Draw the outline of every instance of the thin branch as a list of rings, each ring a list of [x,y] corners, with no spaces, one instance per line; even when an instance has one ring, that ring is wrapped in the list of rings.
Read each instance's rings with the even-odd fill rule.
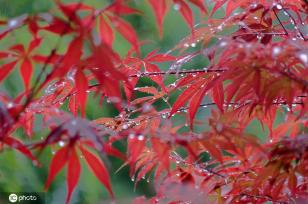
[[[281,35],[279,36],[288,35],[287,33],[282,33],[268,32],[269,33],[261,32],[257,32],[255,33],[245,33],[239,34],[235,37],[249,35],[256,35],[260,34],[265,35],[270,35],[274,36],[277,35],[275,36]]]
[[[254,195],[245,193],[242,193],[237,196],[242,197],[246,196],[251,198],[260,199],[264,199],[264,200],[279,204],[287,204],[288,202],[283,201],[273,200],[271,197],[267,196]]]
[[[231,102],[229,103],[225,103],[222,105],[229,106],[245,106],[251,104],[251,102],[241,103],[235,103]],[[209,102],[211,103],[204,103],[199,105],[199,107],[207,108],[205,107],[209,106],[216,106],[217,104],[213,102]],[[286,102],[273,102],[272,105],[288,105],[288,103]],[[291,105],[304,105],[304,103],[302,102],[295,102],[291,103]],[[181,112],[189,109],[189,107],[183,107],[178,110],[178,112]]]
[[[280,19],[276,11],[275,10],[274,8],[273,11],[279,23],[285,32],[285,35],[289,35],[288,31],[286,29]]]
[[[306,37],[304,35],[300,30],[298,27],[296,20],[294,18],[287,9],[283,8],[283,10],[287,16],[291,19],[291,23],[294,24],[295,31],[296,29],[297,31],[300,35],[304,41],[307,41]]]
[[[228,70],[224,69],[210,69],[204,68],[206,69],[190,70],[174,71],[170,71],[150,72],[143,72],[127,76],[130,78],[146,76],[161,75],[167,75],[190,74],[206,73],[210,73],[214,72],[218,73],[223,72]]]
[[[51,60],[55,55],[60,46],[61,40],[70,27],[70,24],[75,14],[76,13],[72,13],[69,17],[65,27],[60,34],[55,46],[51,51],[51,52],[48,57],[44,63],[40,73],[38,75],[35,81],[34,86],[31,90],[29,96],[26,101],[21,112],[23,112],[31,102],[31,101],[35,95],[39,92],[44,85],[44,83],[40,85],[39,86],[39,81],[40,81],[47,68],[47,66]],[[98,10],[95,11],[94,14],[91,19],[85,27],[89,28],[92,23],[101,13],[105,11],[108,6],[107,6],[102,9]],[[63,58],[63,57],[59,59],[59,61],[54,65],[54,70],[60,66],[58,65],[62,62]],[[77,5],[75,9],[76,10],[77,10],[82,6],[83,0],[80,0]],[[17,120],[20,114],[18,114],[16,118]],[[46,77],[47,80],[50,75],[50,74]]]
[[[182,158],[177,152],[174,151],[170,153],[169,158],[173,160],[175,163],[184,165],[189,166],[193,166],[200,169],[201,171],[209,173],[220,177],[225,179],[226,177],[226,176],[219,173],[210,168],[207,168],[209,167],[202,165],[204,164],[199,164],[191,163]]]
[[[45,61],[42,68],[40,72],[36,78],[33,86],[30,92],[30,94],[25,103],[23,107],[23,110],[25,110],[27,106],[31,103],[31,101],[36,94],[40,89],[39,82],[41,79],[47,68],[47,67],[51,60],[56,54],[56,53],[60,46],[62,38],[66,32],[67,32],[70,27],[70,23],[71,23],[73,16],[74,18],[75,13],[72,13],[69,17],[64,28],[60,34],[60,35],[54,47],[48,57]],[[80,0],[77,5],[76,8],[77,11],[82,5],[83,0]],[[60,64],[63,59],[64,58],[60,58],[55,67]]]

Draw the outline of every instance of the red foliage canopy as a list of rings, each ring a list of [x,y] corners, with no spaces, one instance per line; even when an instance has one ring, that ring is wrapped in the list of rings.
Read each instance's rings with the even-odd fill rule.
[[[163,38],[163,27],[165,16],[171,7],[178,11],[189,28],[191,33],[165,54],[154,50],[142,58],[140,48],[145,44],[139,40],[136,30],[123,16],[128,15],[143,15],[141,11],[132,7],[129,1],[117,0],[105,8],[95,8],[81,2],[65,4],[58,0],[56,4],[63,17],[49,13],[47,18],[39,14],[31,15],[0,22],[1,30],[0,39],[8,38],[8,34],[26,25],[33,39],[27,47],[22,44],[12,44],[0,51],[0,82],[5,81],[13,69],[19,69],[24,88],[23,92],[13,98],[3,91],[0,96],[0,148],[8,147],[19,151],[39,166],[39,162],[35,155],[50,146],[57,149],[51,161],[45,188],[47,190],[58,173],[67,165],[67,195],[66,204],[70,202],[81,173],[80,154],[84,157],[88,167],[109,192],[111,198],[115,198],[109,178],[108,170],[98,154],[115,156],[123,160],[130,168],[130,175],[136,184],[142,179],[154,173],[154,181],[157,195],[149,199],[142,197],[136,199],[134,203],[261,203],[269,201],[275,203],[295,203],[308,198],[308,154],[307,115],[308,45],[307,41],[308,5],[306,1],[254,0],[235,1],[231,0],[211,1],[205,4],[202,0],[147,0],[155,18],[159,35]],[[119,116],[108,118],[97,118],[90,122],[85,115],[89,93],[95,93],[95,97],[113,104],[119,112]],[[35,51],[45,41],[44,32],[52,32],[61,38],[66,35],[72,38],[64,54],[58,51],[60,40],[46,57]],[[41,115],[49,134],[41,141],[35,141],[28,147],[14,133],[20,127],[31,139],[35,118]],[[270,131],[263,142],[246,130],[255,119]],[[129,52],[123,57],[113,50],[116,31],[132,46]],[[197,57],[209,62],[207,67],[198,69],[183,69],[183,65]],[[113,143],[120,140],[127,142],[127,150],[125,154],[113,147]],[[210,117],[196,120],[197,111],[210,108]],[[150,86],[137,87],[138,80],[146,77],[155,82]],[[162,110],[155,105],[159,100],[170,107]],[[166,83],[165,78],[172,75],[177,79],[174,83]],[[215,17],[218,10],[225,11],[224,17]],[[283,122],[277,124],[277,115],[284,118]],[[177,120],[188,113],[184,123]],[[34,64],[40,68],[34,76]],[[61,108],[68,101],[68,110]],[[172,63],[169,68],[164,67],[166,62]],[[186,154],[180,154],[179,149],[184,149]],[[85,53],[86,48],[91,53]]]

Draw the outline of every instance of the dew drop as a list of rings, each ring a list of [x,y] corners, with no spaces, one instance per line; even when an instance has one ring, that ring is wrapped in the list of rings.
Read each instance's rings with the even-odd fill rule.
[[[45,90],[45,94],[48,94],[46,95],[51,94],[56,90],[56,88],[55,84],[50,84],[50,86],[49,84]]]
[[[251,3],[251,8],[255,9],[255,7],[256,9],[258,5],[256,4],[258,3],[253,3],[252,5]]]
[[[107,77],[110,77],[112,75],[108,72],[106,72],[103,74]]]
[[[136,138],[140,141],[143,141],[144,140],[144,136],[142,135],[140,135]]]
[[[179,11],[181,9],[181,5],[176,3],[177,4],[174,4],[173,8],[174,10]]]
[[[135,134],[134,133],[130,133],[129,135],[129,139],[134,139],[135,138]]]
[[[76,120],[72,120],[71,123],[73,126],[77,125],[77,121]]]
[[[128,125],[126,124],[125,123],[122,127],[122,129],[128,129]]]
[[[144,105],[143,103],[142,110],[143,112],[147,112],[151,110],[151,105],[147,103],[145,103]]]
[[[170,87],[176,87],[176,85],[177,84],[174,83],[170,84]]]
[[[280,54],[281,50],[281,48],[276,46],[275,46],[272,51],[274,57],[275,56],[276,56]]]
[[[7,108],[11,108],[15,105],[11,102],[10,102],[7,104]]]
[[[71,69],[67,74],[67,76],[66,76],[68,80],[69,80],[73,82],[75,81],[75,75],[77,71],[77,69]]]
[[[238,24],[240,27],[245,27],[246,25],[243,21],[239,21]]]
[[[191,47],[196,47],[196,43],[191,43]]]
[[[282,5],[278,4],[277,3],[276,7],[279,11],[280,10],[282,9]]]
[[[222,41],[219,45],[220,47],[224,47],[228,44],[227,43],[226,41]]]
[[[63,141],[59,141],[59,143],[58,143],[60,147],[61,147],[65,146],[65,142]]]
[[[301,53],[300,55],[299,53],[299,58],[303,63],[307,64],[308,62],[308,55],[305,53]]]
[[[219,124],[216,124],[216,128],[218,132],[221,132],[223,128],[223,125],[221,123],[217,123]]]
[[[8,26],[12,28],[13,27],[17,26],[18,22],[16,19],[12,19],[8,21]]]

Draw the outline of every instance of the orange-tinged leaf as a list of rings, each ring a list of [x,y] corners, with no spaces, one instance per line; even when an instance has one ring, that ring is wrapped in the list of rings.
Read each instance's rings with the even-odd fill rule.
[[[226,17],[230,16],[231,13],[243,3],[243,1],[232,1],[232,0],[228,2],[226,8]]]
[[[51,183],[54,179],[55,177],[64,166],[67,162],[69,158],[69,150],[67,146],[64,147],[57,151],[53,157],[49,168],[49,172],[47,180],[45,184],[45,188],[44,188],[46,191],[49,187]]]
[[[75,149],[72,149],[70,153],[69,162],[68,160],[67,178],[67,191],[66,204],[70,203],[70,202],[72,195],[73,192],[79,180],[81,169],[79,158]]]
[[[291,171],[289,175],[288,182],[288,186],[292,193],[294,194],[296,190],[297,184],[297,178],[294,171]]]
[[[154,162],[150,162],[146,164],[141,168],[142,169],[138,171],[138,175],[137,175],[135,180],[136,184],[143,178],[145,178],[145,175],[149,172],[154,168],[156,164]]]
[[[204,94],[210,90],[218,84],[222,83],[222,77],[216,77],[214,78],[210,77],[212,78],[208,78],[205,80],[209,82],[202,86],[201,87],[204,93],[200,93],[200,98],[196,98],[196,101],[197,99],[198,103],[194,104],[192,108],[192,110],[190,110],[191,108],[189,107],[190,114],[191,118],[191,124],[192,126],[192,121],[194,116],[196,112],[198,107],[196,107],[196,104],[198,104],[198,106],[199,106],[203,96],[204,96]]]
[[[172,61],[176,59],[176,58],[170,55],[166,54],[159,54],[151,55],[149,54],[145,59],[146,61],[153,62],[163,62]]]
[[[159,94],[159,91],[154,87],[137,87],[133,89],[136,91],[142,92],[144,93],[151,94],[155,96],[155,95]]]
[[[220,83],[219,83],[215,86],[214,86],[212,90],[213,100],[216,104],[216,105],[222,113],[223,112],[224,112],[223,108],[224,102],[224,97],[223,86],[222,82]]]
[[[170,164],[170,160],[168,155],[170,154],[170,150],[169,146],[165,143],[159,140],[161,139],[153,137],[151,139],[151,144],[152,142],[153,149],[157,155],[161,163],[159,164],[162,165],[161,170],[169,170]],[[156,174],[160,175],[161,173],[162,172],[156,172]],[[156,170],[158,171],[158,169]]]
[[[272,187],[272,195],[270,195],[274,198],[277,198],[283,189],[284,184],[286,180],[286,178],[281,178],[281,179],[277,181],[274,187]]]
[[[221,151],[220,152],[219,148],[216,147],[214,143],[213,145],[213,142],[207,141],[203,141],[201,145],[205,147],[203,148],[206,148],[210,154],[220,162],[223,163],[223,157]]]
[[[171,116],[180,108],[192,97],[204,82],[205,81],[199,81],[188,88],[179,96],[177,100],[173,105],[172,110],[170,112],[170,116]]]
[[[190,122],[190,126],[192,130],[193,126],[193,121],[198,109],[199,109],[199,106],[207,90],[206,89],[202,89],[200,90],[196,93],[195,94],[193,97],[191,97],[189,105],[189,110]]]
[[[163,80],[163,76],[161,75],[150,75],[149,77],[155,82],[165,91],[166,91],[166,90]],[[149,63],[145,63],[145,66],[146,72],[160,72],[160,70],[158,66],[154,64]]]
[[[145,139],[143,137],[145,136],[142,136],[143,139],[141,140],[137,138],[141,136],[135,137],[137,136],[133,135],[128,137],[128,142],[127,140],[129,158],[129,162],[132,162],[134,164],[138,159],[138,158],[143,151],[145,147]]]
[[[104,164],[99,157],[94,154],[85,148],[81,146],[79,146],[82,153],[84,157],[87,164],[94,174],[104,186],[105,186],[112,198],[114,198],[114,194],[113,194],[110,182],[109,174],[107,169]]]

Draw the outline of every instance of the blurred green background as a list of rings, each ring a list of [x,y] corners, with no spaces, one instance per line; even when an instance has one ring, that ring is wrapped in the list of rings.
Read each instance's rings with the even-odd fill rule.
[[[48,167],[52,153],[51,149],[46,149],[43,154],[39,157],[43,164],[42,168],[33,167],[32,162],[17,152],[6,149],[0,153],[0,192],[41,192],[48,173]],[[124,17],[133,25],[137,32],[140,40],[149,40],[148,44],[142,47],[142,55],[145,56],[148,52],[158,48],[160,52],[165,52],[174,47],[179,41],[190,33],[190,31],[178,12],[173,9],[167,14],[164,26],[164,37],[160,40],[156,27],[153,13],[146,0],[136,0],[131,2],[131,6],[142,11],[143,15],[133,15]],[[132,198],[141,195],[151,196],[155,194],[152,182],[146,182],[146,180],[142,180],[134,191],[134,184],[130,179],[128,175],[128,168],[124,168],[117,173],[115,173],[122,164],[120,160],[110,157],[106,162],[110,171],[111,181],[118,203],[129,203]],[[82,176],[73,196],[72,203],[109,203],[109,197],[106,190],[89,171],[83,162]],[[52,0],[0,0],[0,18],[5,19],[12,18],[24,14],[32,14],[51,11],[53,13],[58,13]],[[65,171],[62,171],[56,178],[46,195],[47,203],[56,204],[63,203],[66,193]],[[98,100],[91,95],[88,104],[86,108],[87,118],[94,119],[101,117],[112,116],[118,115],[116,111],[111,105],[104,103],[102,107],[98,108]],[[26,27],[23,27],[16,30],[0,42],[0,50],[4,50],[14,44],[19,43],[27,45],[32,38]],[[0,90],[14,97],[23,90],[23,86],[19,74],[17,67],[4,83],[0,83]],[[58,38],[56,35],[45,32],[38,34],[45,39],[42,46],[36,51],[41,54],[48,55]],[[124,38],[117,34],[114,49],[123,57],[130,47]],[[208,60],[200,57],[189,63],[183,68],[202,68],[208,64]],[[262,132],[259,123],[255,121],[249,126],[248,131],[257,135],[261,138],[267,133]],[[84,3],[100,8],[104,7],[113,1],[103,0],[84,0]],[[37,125],[35,128],[35,133],[33,140],[39,139],[47,134]],[[205,109],[200,109],[197,118],[204,120],[210,114],[210,108]],[[67,36],[61,40],[60,52],[64,52],[66,49],[71,37]],[[147,79],[142,79],[137,86],[150,85],[154,85],[154,83]],[[157,109],[163,109],[168,107],[162,102],[156,103]],[[120,143],[116,145],[125,153],[125,144]],[[195,18],[198,23],[199,11],[194,7]],[[175,80],[173,76],[166,78],[166,83],[171,83]],[[179,92],[172,95],[170,99],[172,104]],[[16,134],[25,139],[25,134],[19,130]],[[169,64],[165,64],[160,68],[164,70],[168,69]],[[41,66],[35,66],[36,75]],[[176,118],[174,119],[183,122],[183,118]],[[0,203],[6,203],[5,199],[1,201],[0,197]],[[75,2],[66,0],[62,2]],[[190,49],[201,49],[199,47]],[[4,63],[0,61],[0,65]]]

